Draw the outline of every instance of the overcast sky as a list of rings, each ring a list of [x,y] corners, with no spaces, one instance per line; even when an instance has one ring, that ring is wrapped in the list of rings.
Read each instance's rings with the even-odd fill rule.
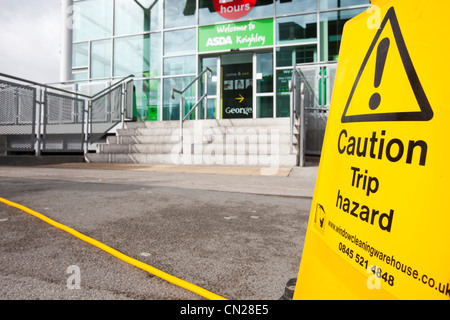
[[[59,82],[60,56],[60,0],[0,0],[0,72],[43,83]]]

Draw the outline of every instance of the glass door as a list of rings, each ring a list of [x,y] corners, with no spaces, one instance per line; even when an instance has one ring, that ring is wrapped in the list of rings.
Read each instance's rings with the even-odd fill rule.
[[[201,58],[200,68],[201,66],[200,73],[206,69],[204,68],[209,68],[212,72],[211,78],[208,79],[207,95],[206,109],[207,107],[206,119],[218,119],[217,104],[217,100],[218,92],[217,94],[218,80],[217,81],[218,75],[217,71],[219,67],[218,66],[219,57],[215,56],[211,57],[205,57]],[[204,113],[205,103],[203,103],[198,114],[200,119],[204,119]],[[200,97],[205,93],[205,87],[204,78],[202,78],[201,82]]]
[[[202,71],[207,67],[212,70],[212,77],[209,79],[207,91],[208,95],[207,104],[207,119],[259,118],[270,118],[275,117],[274,94],[274,60],[272,51],[264,51],[260,52],[244,52],[224,54],[217,56],[205,56],[200,58],[200,71]],[[200,90],[200,96],[205,92],[203,81]],[[204,105],[199,115],[199,119],[203,119],[203,111]]]
[[[255,59],[256,71],[255,79],[256,83],[256,118],[270,118],[274,117],[274,69],[273,52],[271,51],[269,52],[256,52],[254,59]]]

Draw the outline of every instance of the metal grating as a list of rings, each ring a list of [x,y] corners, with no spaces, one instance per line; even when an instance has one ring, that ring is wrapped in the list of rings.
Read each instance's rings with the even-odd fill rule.
[[[100,85],[96,83],[84,85],[65,85],[60,88],[41,84],[24,79],[0,73],[0,155],[6,155],[10,152],[32,152],[40,156],[41,151],[54,152],[88,152],[89,144],[97,142],[125,119],[124,112],[132,114],[134,101],[132,75],[127,76],[113,85],[107,84],[102,91],[92,96],[91,90],[95,91]],[[90,93],[82,93],[83,89],[87,89]]]
[[[83,150],[84,134],[84,115],[85,101],[68,95],[63,95],[45,91],[43,141],[43,150],[48,151],[79,151]]]
[[[118,86],[118,87],[92,100],[91,111],[91,119],[90,126],[91,124],[90,133],[91,131],[90,139],[91,144],[104,135],[103,134],[116,125],[121,121],[122,115],[122,94],[123,90],[122,86]]]
[[[22,85],[2,80],[0,80],[0,151],[33,151],[35,142],[35,133],[36,95],[36,89],[32,87]]]
[[[131,81],[127,83],[126,82],[125,97],[125,103],[124,107],[125,117],[127,119],[133,119],[133,112],[134,92],[134,83],[135,82]]]
[[[304,116],[305,124],[305,153],[309,155],[320,155],[322,150],[322,146],[326,127],[331,99],[337,64],[323,64],[317,65],[297,66],[297,70],[299,75],[299,80],[302,84],[301,103],[303,103],[305,112]],[[297,98],[296,96],[295,103],[298,103]]]

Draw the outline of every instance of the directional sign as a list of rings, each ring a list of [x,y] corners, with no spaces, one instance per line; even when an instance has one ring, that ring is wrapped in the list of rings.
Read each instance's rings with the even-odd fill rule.
[[[450,145],[448,135],[450,111],[447,94],[450,65],[438,58],[449,53],[450,46],[443,38],[443,31],[448,29],[446,16],[450,9],[450,2],[444,1],[395,0],[373,0],[371,8],[348,22],[345,26],[319,170],[294,298],[303,299],[450,299],[450,211],[447,201],[450,189]],[[368,23],[380,17],[378,23]]]
[[[222,115],[224,119],[235,118],[253,118],[252,95],[252,63],[244,63],[242,64],[223,65],[222,70]]]

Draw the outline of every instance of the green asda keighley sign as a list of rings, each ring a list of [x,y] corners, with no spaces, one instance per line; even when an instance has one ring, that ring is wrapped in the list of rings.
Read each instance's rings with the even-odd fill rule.
[[[225,50],[261,47],[273,45],[273,19],[262,19],[264,20],[247,21],[201,27],[199,29],[199,52],[205,52]]]

